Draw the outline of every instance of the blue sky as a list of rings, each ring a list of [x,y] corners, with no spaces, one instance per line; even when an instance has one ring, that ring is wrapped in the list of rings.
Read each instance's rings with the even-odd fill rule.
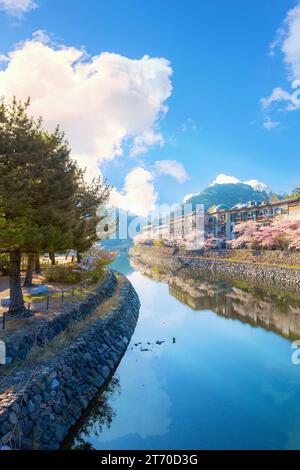
[[[21,41],[30,40],[35,31],[43,31],[51,38],[53,50],[61,44],[78,49],[83,47],[90,56],[97,56],[106,51],[126,58],[139,60],[144,56],[167,59],[172,73],[168,77],[173,89],[165,92],[151,125],[158,137],[141,154],[130,155],[131,136],[126,135],[122,142],[123,155],[102,159],[100,163],[102,172],[121,194],[127,175],[136,168],[143,168],[148,175],[139,173],[149,191],[155,192],[156,202],[174,203],[183,199],[184,195],[197,192],[212,182],[221,173],[234,176],[244,181],[255,179],[262,181],[276,190],[288,191],[300,181],[299,162],[299,138],[300,110],[287,110],[289,99],[271,99],[264,108],[259,100],[270,96],[274,87],[291,94],[293,81],[297,79],[300,51],[292,51],[293,57],[283,45],[287,35],[300,35],[297,22],[286,24],[285,37],[276,35],[286,16],[298,3],[292,0],[217,0],[213,2],[208,0],[84,0],[35,0],[36,8],[30,9],[30,0],[2,0],[4,8],[11,2],[23,6],[28,2],[28,11],[0,11],[1,42],[0,54],[7,55]],[[156,161],[176,161],[184,165],[186,175],[170,175],[168,170],[160,171]],[[32,58],[30,75],[21,74],[15,88],[22,90],[21,81],[30,80],[36,66]],[[276,38],[278,43],[272,55],[269,47]],[[5,59],[2,66],[4,71],[11,59]],[[89,105],[82,107],[82,113],[89,113]],[[165,87],[168,78],[164,74],[164,84],[157,85]],[[167,64],[161,64],[165,74]],[[80,127],[80,114],[76,122]],[[42,108],[44,116],[47,108]],[[62,115],[58,111],[57,120]]]

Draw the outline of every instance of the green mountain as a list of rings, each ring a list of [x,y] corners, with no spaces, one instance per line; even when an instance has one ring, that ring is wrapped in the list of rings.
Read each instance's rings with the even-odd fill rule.
[[[269,200],[270,194],[266,191],[255,190],[252,186],[242,183],[233,184],[217,184],[208,187],[198,194],[195,195],[185,201],[187,203],[195,205],[198,204],[204,204],[206,210],[215,205],[225,205],[230,208],[239,203],[246,203],[250,201],[257,201],[261,202],[264,200]]]

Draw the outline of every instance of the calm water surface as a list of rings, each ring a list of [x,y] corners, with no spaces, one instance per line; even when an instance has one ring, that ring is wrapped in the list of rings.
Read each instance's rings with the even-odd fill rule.
[[[300,448],[300,367],[291,363],[291,341],[300,337],[300,304],[297,298],[271,292],[266,293],[249,289],[237,282],[234,286],[221,282],[217,283],[201,279],[192,280],[151,272],[151,268],[139,266],[136,262],[131,266],[127,257],[120,257],[113,266],[127,275],[137,291],[141,301],[140,318],[132,341],[107,391],[99,396],[73,436],[72,448],[121,449],[275,449]]]

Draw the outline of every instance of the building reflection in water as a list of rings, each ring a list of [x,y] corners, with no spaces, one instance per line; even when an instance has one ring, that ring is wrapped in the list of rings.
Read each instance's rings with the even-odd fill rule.
[[[192,277],[182,270],[178,273],[164,272],[159,268],[142,263],[138,258],[132,258],[129,266],[128,261],[118,260],[119,264],[129,272],[136,271],[135,286],[142,296],[143,313],[135,339],[122,362],[121,366],[106,390],[101,392],[71,432],[63,448],[77,450],[123,448],[128,448],[128,442],[135,448],[146,448],[157,448],[157,441],[168,448],[170,438],[183,445],[183,415],[196,417],[186,422],[187,449],[191,439],[206,442],[208,426],[200,427],[206,409],[201,404],[193,405],[198,400],[197,389],[211,405],[208,422],[224,398],[234,403],[241,400],[240,407],[244,406],[249,384],[256,383],[257,405],[253,411],[254,417],[259,406],[275,406],[279,399],[281,409],[287,401],[294,401],[298,388],[298,376],[295,380],[296,371],[281,355],[283,350],[275,348],[279,338],[266,340],[266,351],[261,347],[262,359],[256,363],[259,371],[248,379],[244,367],[245,361],[252,364],[252,348],[245,347],[242,363],[234,353],[232,360],[229,355],[223,364],[228,373],[220,374],[219,356],[211,356],[210,339],[201,341],[201,350],[210,354],[207,363],[193,360],[199,352],[199,340],[193,336],[191,328],[205,320],[204,315],[193,315],[193,311],[202,312],[212,311],[219,316],[250,325],[254,328],[261,327],[291,340],[300,337],[300,294],[272,289],[260,288],[237,281],[218,280],[208,275],[204,278]],[[191,336],[190,351],[186,341],[186,335],[182,335],[178,348],[164,341],[164,345],[157,346],[156,340],[165,338],[167,330],[175,336],[176,328],[181,329],[181,324],[172,324],[174,319],[186,320],[185,327]],[[191,386],[178,387],[177,363],[182,365],[187,360],[189,371],[185,378]],[[155,282],[149,283],[145,277],[167,285],[174,299],[169,304],[163,303],[171,300],[164,285],[157,286]],[[232,413],[230,421],[236,421],[236,429],[240,430],[239,413]],[[224,430],[224,417],[221,405],[222,420],[215,417],[219,429]],[[186,411],[186,398],[182,401],[185,388],[190,405]],[[215,428],[211,428],[211,443],[216,441]],[[148,342],[144,353],[140,346],[146,337]],[[275,345],[270,368],[270,344]],[[156,306],[164,305],[157,315],[153,315]],[[214,384],[219,384],[212,395],[210,386]],[[164,317],[165,305],[170,305],[168,314]],[[275,407],[272,416],[276,417],[280,410]],[[264,439],[267,434],[259,438],[255,429],[255,439]],[[222,394],[216,397],[217,389],[222,388]],[[245,385],[241,384],[240,373],[244,377]],[[182,308],[175,298],[189,308]],[[222,332],[218,331],[216,336],[222,339]],[[235,348],[241,345],[232,339]],[[181,375],[187,369],[182,366]],[[209,394],[204,395],[208,385]],[[239,370],[234,376],[232,370]],[[156,351],[151,350],[156,343]],[[282,415],[287,415],[287,407]],[[194,431],[190,434],[191,425]],[[229,329],[233,326],[228,323]],[[273,449],[273,440],[270,445]]]
[[[166,272],[143,263],[134,257],[131,261],[133,267],[152,279],[169,284],[169,293],[194,311],[205,311],[210,310],[217,314],[246,323],[254,327],[262,327],[268,331],[272,331],[290,339],[299,338],[300,334],[300,294],[268,288],[257,287],[240,281],[231,281],[215,279],[211,276],[205,279],[200,277],[194,278],[186,274]]]

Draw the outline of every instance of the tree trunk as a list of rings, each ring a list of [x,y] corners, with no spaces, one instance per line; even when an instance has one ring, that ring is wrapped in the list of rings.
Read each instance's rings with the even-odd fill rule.
[[[49,256],[51,261],[52,266],[55,266],[56,262],[55,257],[55,253],[53,252],[49,252]]]
[[[27,258],[27,267],[25,280],[23,286],[26,287],[32,287],[33,270],[34,268],[34,254],[29,254]]]
[[[81,262],[82,258],[81,253],[77,251],[77,263],[79,264]]]
[[[35,259],[35,272],[36,274],[40,274],[41,273],[40,260],[40,255],[37,253],[36,252]]]
[[[10,253],[9,281],[10,293],[10,303],[9,312],[17,312],[21,314],[25,313],[24,301],[23,296],[21,284],[21,253],[17,251]]]

